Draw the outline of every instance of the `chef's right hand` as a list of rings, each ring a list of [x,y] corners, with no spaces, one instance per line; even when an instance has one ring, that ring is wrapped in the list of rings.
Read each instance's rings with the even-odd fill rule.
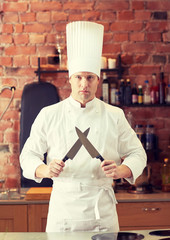
[[[63,169],[65,165],[65,163],[61,160],[55,160],[57,159],[53,160],[49,163],[48,168],[48,177],[50,178],[54,177],[58,177],[63,170]]]

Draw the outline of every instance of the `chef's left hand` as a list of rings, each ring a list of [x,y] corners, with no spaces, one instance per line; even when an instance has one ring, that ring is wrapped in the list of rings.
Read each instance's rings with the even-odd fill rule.
[[[106,176],[106,177],[116,179],[123,178],[127,178],[132,177],[132,173],[130,169],[130,168],[125,165],[121,164],[119,167],[115,162],[116,161],[110,160],[104,160],[101,164],[102,169],[104,172]]]

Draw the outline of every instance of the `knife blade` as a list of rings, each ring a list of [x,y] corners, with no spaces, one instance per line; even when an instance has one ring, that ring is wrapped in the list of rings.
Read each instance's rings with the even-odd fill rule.
[[[100,161],[104,161],[104,159],[92,144],[87,138],[84,133],[80,131],[77,127],[75,127],[76,129],[77,134],[81,142],[84,146],[91,156],[92,158],[96,158],[102,160]]]
[[[79,150],[82,145],[82,143],[80,139],[78,139],[67,153],[63,159],[61,160],[64,162],[69,159],[73,159]],[[83,134],[85,134],[85,136],[87,136],[90,129],[89,127]]]

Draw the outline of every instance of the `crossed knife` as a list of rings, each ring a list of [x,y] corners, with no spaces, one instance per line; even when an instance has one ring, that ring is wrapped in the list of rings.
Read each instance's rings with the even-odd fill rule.
[[[84,146],[91,156],[93,158],[97,158],[101,160],[102,161],[104,161],[104,159],[92,144],[87,138],[88,133],[90,129],[89,127],[84,133],[80,131],[77,127],[75,127],[77,134],[79,138],[78,139],[68,152],[62,160],[64,162],[69,159],[73,159],[79,150],[82,145],[84,145]]]

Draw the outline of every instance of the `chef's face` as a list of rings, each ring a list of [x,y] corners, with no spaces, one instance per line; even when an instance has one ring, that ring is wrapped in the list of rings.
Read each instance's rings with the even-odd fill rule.
[[[86,103],[92,100],[95,96],[99,82],[99,77],[95,74],[88,72],[79,72],[74,74],[70,77],[69,81],[71,85],[72,92],[71,94],[74,99],[79,102],[80,102],[82,107],[85,107]]]

